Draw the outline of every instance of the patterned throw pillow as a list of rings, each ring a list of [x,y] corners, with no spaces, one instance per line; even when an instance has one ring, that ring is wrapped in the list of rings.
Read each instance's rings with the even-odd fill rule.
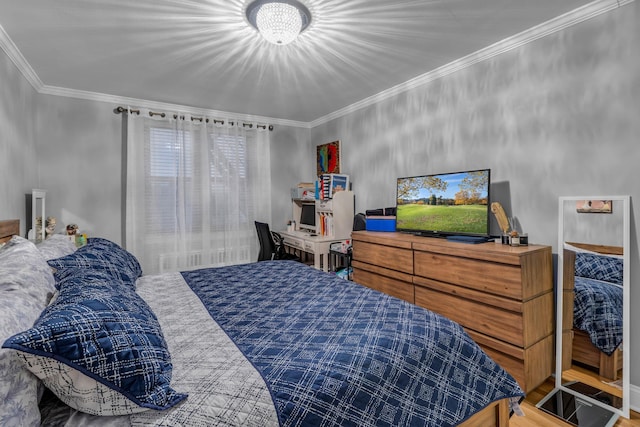
[[[154,314],[129,283],[113,278],[107,270],[79,270],[60,282],[60,292],[55,302],[47,307],[33,327],[8,339],[2,347],[13,349],[27,368],[64,402],[77,410],[96,415],[124,415],[151,409],[161,410],[169,408],[187,398],[170,387],[172,368],[170,356],[159,324]]]
[[[56,269],[55,276],[58,281],[62,280],[66,277],[74,275],[73,270],[80,269],[100,269],[109,272],[113,277],[132,284],[143,274],[138,260],[131,254],[115,243],[103,238],[90,238],[87,244],[73,253],[61,258],[53,259],[48,261],[50,266]]]
[[[55,291],[54,280],[51,270],[34,244],[26,239],[16,236],[0,249],[0,343],[17,333],[33,326]],[[25,368],[12,350],[0,349],[0,420],[0,426],[24,426],[40,424],[40,413],[38,407],[38,397],[44,387],[38,378]]]
[[[575,267],[575,275],[577,276],[623,285],[623,259],[616,257],[581,252],[576,254]]]

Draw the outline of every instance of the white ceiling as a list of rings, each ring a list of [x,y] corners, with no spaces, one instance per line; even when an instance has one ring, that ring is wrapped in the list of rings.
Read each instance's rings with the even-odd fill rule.
[[[287,46],[268,45],[247,23],[244,10],[250,0],[8,0],[0,2],[0,24],[5,32],[4,50],[15,50],[34,80],[47,92],[71,90],[127,98],[305,123],[313,122],[388,89],[417,77],[588,4],[589,0],[302,0],[312,12],[312,23],[297,41]]]

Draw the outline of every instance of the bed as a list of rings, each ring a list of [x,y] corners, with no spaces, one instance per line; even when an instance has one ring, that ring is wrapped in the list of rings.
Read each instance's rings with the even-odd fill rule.
[[[564,270],[565,306],[564,311],[565,321],[563,329],[570,332],[563,335],[573,344],[564,348],[563,362],[567,367],[573,361],[595,369],[601,377],[615,381],[622,366],[623,307],[622,268],[622,248],[615,246],[596,245],[572,242],[568,242],[564,249],[565,272]]]
[[[116,244],[102,239],[90,239],[88,245],[76,251],[65,247],[66,254],[50,250],[45,265],[54,269],[53,297],[50,276],[32,294],[47,301],[42,312],[21,309],[22,324],[3,332],[0,359],[8,359],[25,378],[15,382],[23,397],[17,402],[5,402],[1,414],[13,409],[14,418],[0,418],[1,425],[20,425],[17,416],[37,417],[42,425],[80,425],[299,426],[341,425],[508,426],[510,401],[517,401],[523,394],[513,377],[489,358],[468,336],[459,325],[432,312],[293,261],[272,261],[179,273],[143,276],[134,257]],[[30,251],[33,265],[20,274],[42,274],[42,254],[39,261],[33,251],[47,252],[22,239],[14,238],[6,245]],[[0,270],[10,264],[3,261],[8,250],[0,248]],[[9,229],[0,221],[5,236],[18,233],[16,228]],[[91,322],[96,317],[102,322],[97,326]]]

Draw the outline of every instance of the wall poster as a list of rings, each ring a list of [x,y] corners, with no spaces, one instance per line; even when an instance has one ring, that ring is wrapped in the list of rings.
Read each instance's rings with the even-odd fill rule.
[[[340,174],[340,141],[335,141],[330,143],[322,144],[317,146],[317,176],[333,173]]]

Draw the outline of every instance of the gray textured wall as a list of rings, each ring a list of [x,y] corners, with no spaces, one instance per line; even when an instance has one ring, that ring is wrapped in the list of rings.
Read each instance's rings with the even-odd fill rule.
[[[492,198],[501,201],[510,216],[514,215],[532,242],[551,245],[557,250],[558,196],[605,195],[632,195],[632,205],[640,199],[640,183],[638,176],[640,121],[640,4],[634,2],[613,11],[452,74],[419,88],[313,128],[311,134],[311,146],[339,139],[342,144],[342,170],[351,175],[358,211],[394,205],[396,177],[490,167],[492,171]],[[637,224],[640,219],[640,210],[632,212],[632,307],[640,306],[640,268]],[[640,356],[640,328],[632,331],[631,360]],[[632,366],[631,379],[633,384],[640,384],[640,366]],[[632,309],[632,325],[640,325],[640,312]]]
[[[33,188],[46,189],[46,214],[58,218],[58,232],[66,223],[77,223],[84,231],[121,242],[121,118],[112,113],[113,107],[104,103],[51,96],[39,95],[5,54],[0,51],[0,119],[3,123],[0,133],[0,219],[16,218],[21,220],[21,234],[26,235],[27,214],[25,194],[30,194]]]
[[[55,96],[42,95],[38,98],[36,131],[38,140],[40,185],[47,190],[47,215],[57,216],[60,232],[65,224],[74,223],[79,226],[79,230],[93,236],[100,236],[121,244],[122,180],[122,137],[121,116],[113,113],[114,106],[110,104]]]
[[[30,194],[33,188],[38,188],[38,160],[36,148],[37,138],[33,124],[37,119],[35,112],[37,94],[8,57],[0,51],[0,124],[0,190],[0,219],[21,219],[21,235],[26,236],[25,223],[25,194]]]
[[[282,230],[286,228],[286,221],[292,218],[292,207],[289,190],[300,182],[313,182],[315,174],[311,172],[308,163],[308,159],[316,154],[311,152],[312,148],[308,143],[311,135],[308,129],[276,125],[271,135],[271,170],[272,196],[271,229],[276,230]]]

